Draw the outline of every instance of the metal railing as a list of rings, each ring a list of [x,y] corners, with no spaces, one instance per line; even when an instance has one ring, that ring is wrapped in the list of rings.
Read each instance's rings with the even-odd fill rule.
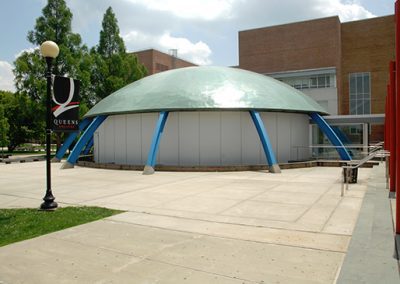
[[[358,158],[362,158],[369,154],[377,149],[381,149],[383,145],[383,141],[379,143],[367,146],[362,144],[354,144],[342,146],[337,146],[322,144],[316,144],[309,146],[293,146],[294,149],[296,149],[297,159],[298,161],[304,155],[304,151],[308,150],[312,158],[318,160],[322,159],[335,160],[341,160],[337,152],[337,148],[345,148],[351,152],[351,156],[356,159]],[[302,151],[302,154],[299,152]]]

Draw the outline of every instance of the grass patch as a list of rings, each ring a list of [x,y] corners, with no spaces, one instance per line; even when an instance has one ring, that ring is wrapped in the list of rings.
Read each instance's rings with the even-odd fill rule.
[[[114,215],[123,212],[123,211],[109,209],[97,207],[67,207],[63,208],[60,208],[54,211],[42,211],[35,209],[0,209],[0,247],[12,243],[32,238],[53,232],[100,219]]]
[[[4,151],[4,154],[12,155],[25,154],[36,154],[40,155],[42,154],[46,154],[45,150],[35,151],[30,151],[26,150],[28,151],[19,150],[15,150],[12,152]]]

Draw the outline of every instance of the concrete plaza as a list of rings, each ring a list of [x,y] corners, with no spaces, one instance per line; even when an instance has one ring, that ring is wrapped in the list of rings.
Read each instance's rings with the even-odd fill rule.
[[[158,172],[147,177],[136,171],[119,171],[77,167],[67,170],[59,170],[60,164],[52,164],[53,191],[59,206],[92,205],[124,210],[127,212],[108,218],[0,248],[0,283],[241,283],[335,283],[339,275],[371,176],[372,170],[384,174],[383,165],[370,169],[359,169],[358,183],[350,186],[350,190],[341,198],[341,168],[323,167],[283,170],[281,174],[272,174],[261,171],[233,172]],[[0,164],[0,208],[39,207],[45,190],[45,162]]]

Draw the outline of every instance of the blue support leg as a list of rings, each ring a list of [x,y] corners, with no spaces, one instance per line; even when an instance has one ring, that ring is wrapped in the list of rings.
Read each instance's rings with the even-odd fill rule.
[[[84,156],[85,155],[88,155],[90,151],[93,146],[94,142],[93,136],[92,136],[88,143],[86,145],[83,151]]]
[[[87,128],[76,144],[69,156],[66,162],[63,164],[62,169],[73,168],[83,148],[92,137],[97,128],[102,124],[107,117],[106,115],[100,115],[95,118]]]
[[[161,137],[169,112],[167,111],[163,111],[161,112],[160,113],[159,118],[154,132],[151,146],[148,154],[148,158],[143,172],[144,175],[149,175],[154,173],[154,169],[156,161],[157,151],[158,153],[158,148]]]
[[[257,130],[259,136],[266,156],[270,170],[269,171],[273,173],[280,173],[281,171],[279,165],[276,160],[269,138],[268,134],[265,128],[261,118],[259,112],[252,110],[249,111],[249,112]]]
[[[338,153],[341,159],[349,161],[352,160],[350,155],[340,139],[338,137],[336,134],[326,121],[317,113],[313,113],[309,114],[312,119],[319,127],[323,133],[327,136],[331,143],[335,146]]]
[[[80,122],[78,128],[79,126],[79,131],[75,131],[71,133],[70,134],[64,142],[60,148],[57,152],[55,156],[53,157],[52,162],[60,162],[62,158],[71,145],[78,135],[80,131],[82,131],[88,126],[92,119],[90,118],[86,118]]]

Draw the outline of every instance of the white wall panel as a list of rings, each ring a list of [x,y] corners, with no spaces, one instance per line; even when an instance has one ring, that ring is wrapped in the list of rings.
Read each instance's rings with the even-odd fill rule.
[[[147,160],[151,144],[154,131],[158,120],[159,114],[160,113],[147,113],[141,115],[141,133],[142,155],[142,164],[145,164]]]
[[[142,165],[142,150],[141,127],[141,114],[128,114],[126,117],[126,126],[127,134],[126,132],[127,154],[127,164],[136,165]]]
[[[200,164],[199,149],[199,112],[180,112],[179,115],[179,164],[183,166],[189,166],[191,165],[196,166]]]
[[[268,135],[272,146],[272,150],[275,155],[275,157],[278,161],[277,152],[277,146],[278,142],[277,135],[277,113],[275,112],[266,113],[264,112],[260,112],[260,114]],[[262,147],[261,156],[261,163],[265,164],[267,161],[264,150]]]
[[[221,112],[221,165],[238,165],[242,164],[242,156],[241,152],[242,150],[241,127],[241,117],[239,112]]]
[[[241,112],[242,139],[242,161],[243,165],[255,165],[260,164],[261,150],[261,143],[257,131],[249,113],[247,112]]]
[[[286,163],[289,159],[290,161],[291,143],[291,116],[294,114],[284,113],[277,113],[277,148],[277,158],[278,162],[282,162]]]
[[[115,148],[115,163],[118,164],[126,164],[127,162],[127,141],[126,136],[127,138],[126,132],[127,134],[126,127],[126,115],[115,115],[117,116],[113,116],[114,122],[115,134],[114,138]]]
[[[253,122],[248,112],[170,112],[160,143],[157,163],[168,165],[194,166],[203,165],[242,165],[266,164],[266,158],[259,137]],[[140,165],[144,165],[147,159],[155,127],[158,120],[158,113],[111,116],[101,125],[94,135],[95,149],[95,162]],[[295,146],[308,146],[309,130],[308,115],[304,114],[284,113],[267,113],[259,112],[269,135],[273,150],[279,163],[283,163],[289,160],[304,159],[309,157],[309,153],[306,148],[299,149],[299,155]]]
[[[94,135],[94,157],[96,162],[100,163],[104,163],[105,152],[106,150],[104,140],[105,142],[105,138],[104,121],[95,132]],[[108,117],[106,120],[109,119]]]
[[[302,114],[292,114],[291,127],[291,160],[300,160],[305,159],[308,155],[309,149],[308,151],[309,135],[309,116]]]
[[[179,113],[175,112],[171,112],[168,116],[164,130],[162,134],[159,149],[159,158],[156,162],[160,164],[173,165],[179,165]]]
[[[111,163],[115,162],[115,139],[115,131],[114,122],[115,120],[113,116],[109,116],[103,123],[104,127],[104,136],[105,134],[104,141],[104,145],[105,149],[103,162],[106,163]]]
[[[219,112],[200,112],[200,121],[199,125],[200,131],[200,165],[220,165],[221,163],[221,120]]]

